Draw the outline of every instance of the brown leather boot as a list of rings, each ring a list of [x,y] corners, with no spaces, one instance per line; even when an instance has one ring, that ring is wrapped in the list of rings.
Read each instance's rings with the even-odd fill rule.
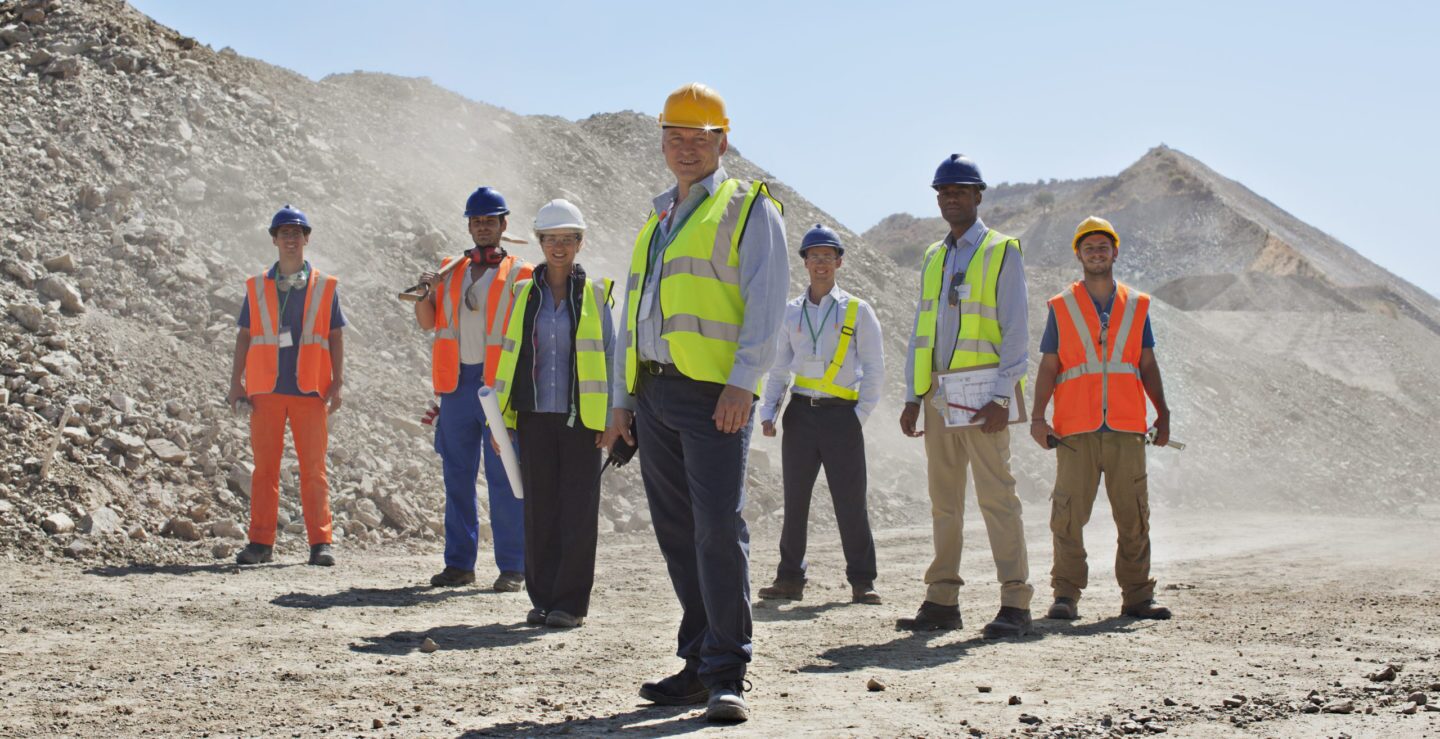
[[[783,581],[778,579],[770,586],[761,588],[758,592],[759,599],[774,599],[803,600],[804,582]]]
[[[1156,620],[1169,620],[1172,616],[1171,610],[1156,603],[1152,598],[1151,599],[1122,608],[1121,616],[1143,619]]]

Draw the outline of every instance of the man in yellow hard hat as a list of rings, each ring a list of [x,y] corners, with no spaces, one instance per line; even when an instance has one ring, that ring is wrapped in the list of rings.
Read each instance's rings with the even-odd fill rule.
[[[642,685],[640,696],[660,705],[707,704],[706,720],[735,722],[749,718],[742,687],[752,652],[748,570],[749,534],[743,517],[745,469],[756,391],[776,354],[774,337],[781,327],[788,289],[789,269],[781,210],[763,182],[731,179],[719,161],[728,148],[729,123],[721,96],[698,82],[672,92],[660,117],[662,154],[677,184],[653,199],[653,209],[634,246],[614,371],[614,409],[601,446],[640,439],[640,464],[656,536],[683,611],[677,654],[686,664],[678,674]]]
[[[963,624],[958,606],[967,466],[973,477],[977,502],[985,522],[1000,587],[1001,608],[982,633],[986,639],[1022,636],[1030,631],[1032,587],[1028,583],[1028,559],[1019,500],[1011,472],[1008,423],[1015,388],[1027,372],[1027,295],[1020,241],[987,227],[977,214],[986,185],[974,160],[954,153],[940,164],[932,181],[941,215],[951,228],[947,236],[927,249],[923,262],[920,300],[907,356],[907,402],[899,420],[903,434],[924,438],[933,523],[935,556],[925,574],[926,596],[915,618],[900,619],[898,627],[919,630],[956,629]],[[953,370],[973,371],[996,366],[994,385],[968,408],[974,425],[946,430],[937,406],[952,402],[938,388],[937,373]],[[923,402],[925,419],[924,431],[916,429]]]
[[[1119,253],[1120,237],[1109,221],[1092,215],[1078,226],[1071,243],[1084,276],[1048,301],[1050,310],[1040,347],[1042,357],[1037,375],[1030,434],[1042,448],[1056,448],[1057,470],[1052,499],[1051,525],[1054,547],[1052,578],[1055,600],[1046,617],[1067,620],[1079,619],[1078,601],[1089,577],[1082,528],[1089,521],[1102,473],[1119,537],[1114,571],[1122,590],[1122,616],[1147,619],[1169,619],[1172,612],[1154,601],[1155,580],[1150,577],[1149,505],[1146,467],[1147,395],[1156,410],[1156,445],[1168,443],[1170,415],[1157,362],[1148,311],[1151,296],[1116,281],[1112,270]],[[1044,417],[1053,393],[1055,408],[1051,424]]]

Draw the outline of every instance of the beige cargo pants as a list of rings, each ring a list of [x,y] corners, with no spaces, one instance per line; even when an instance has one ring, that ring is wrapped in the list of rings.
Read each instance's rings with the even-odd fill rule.
[[[1115,573],[1123,595],[1123,608],[1153,598],[1155,582],[1150,576],[1149,510],[1144,437],[1140,434],[1116,432],[1092,432],[1067,436],[1063,440],[1072,448],[1057,447],[1057,476],[1052,498],[1051,526],[1054,548],[1052,583],[1055,597],[1078,598],[1087,585],[1088,571],[1082,529],[1090,518],[1102,473],[1118,533]]]
[[[1015,480],[1010,471],[1009,428],[994,434],[985,434],[977,428],[954,432],[941,432],[943,421],[926,396],[922,398],[929,491],[931,501],[935,556],[925,575],[928,601],[942,605],[958,605],[959,588],[965,583],[959,573],[963,544],[964,502],[968,467],[973,471],[977,502],[985,523],[1001,589],[1001,605],[1028,610],[1034,589],[1028,584],[1028,559],[1022,520],[1022,505],[1015,491]]]

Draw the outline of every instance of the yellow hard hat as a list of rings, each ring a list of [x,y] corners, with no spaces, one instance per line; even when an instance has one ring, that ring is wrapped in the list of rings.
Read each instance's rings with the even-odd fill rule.
[[[1076,229],[1072,244],[1073,250],[1078,252],[1078,246],[1081,240],[1086,236],[1093,233],[1102,233],[1107,234],[1112,238],[1117,255],[1120,244],[1120,237],[1110,222],[1103,218],[1096,216],[1090,216],[1083,220]]]
[[[715,90],[702,83],[689,83],[672,92],[667,99],[662,113],[659,117],[659,122],[662,127],[673,127],[712,130],[729,131],[729,121],[726,116],[724,100]]]

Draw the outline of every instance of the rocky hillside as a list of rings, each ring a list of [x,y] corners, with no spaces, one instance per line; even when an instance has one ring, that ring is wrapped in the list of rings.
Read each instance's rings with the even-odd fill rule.
[[[275,259],[265,228],[270,213],[288,201],[307,211],[316,227],[308,255],[319,268],[339,275],[348,318],[347,405],[332,421],[332,502],[347,544],[433,539],[441,529],[442,487],[429,433],[415,421],[429,398],[427,338],[393,295],[423,269],[469,246],[460,212],[466,195],[481,183],[500,187],[515,212],[510,230],[525,235],[535,208],[553,197],[567,197],[583,208],[593,229],[581,259],[593,273],[620,278],[652,195],[667,185],[652,118],[632,113],[602,114],[580,122],[522,116],[459,97],[425,81],[359,73],[313,81],[227,50],[213,51],[114,0],[79,3],[46,0],[0,4],[0,86],[3,238],[0,411],[8,433],[0,458],[0,548],[37,555],[193,557],[197,548],[224,557],[239,540],[248,505],[248,436],[222,405],[243,281]],[[648,519],[633,466],[606,486],[604,530],[644,530]],[[778,475],[760,451],[752,478],[752,513],[761,520],[780,508]],[[881,256],[859,256],[854,283],[866,294],[883,294],[900,270]],[[781,183],[773,183],[795,242],[810,223],[831,220]],[[286,472],[283,520],[292,534],[301,529],[293,472]],[[47,475],[40,474],[46,450],[67,406],[73,413]],[[736,175],[771,179],[737,152],[726,157]],[[520,255],[539,261],[538,248],[524,246]]]
[[[0,420],[0,551],[26,557],[171,560],[228,556],[242,539],[248,504],[248,434],[222,404],[243,280],[275,259],[265,227],[270,213],[287,201],[307,210],[316,228],[308,254],[316,267],[339,275],[348,317],[346,407],[332,419],[331,496],[343,546],[433,546],[441,528],[442,486],[430,435],[416,421],[429,397],[428,340],[393,294],[422,270],[469,245],[460,213],[465,196],[480,183],[500,187],[515,211],[510,230],[524,235],[535,208],[555,196],[580,204],[593,228],[580,260],[594,273],[620,278],[652,195],[668,184],[652,118],[624,111],[576,121],[514,113],[455,95],[424,81],[362,72],[315,81],[224,49],[217,51],[152,21],[118,0],[8,0],[0,5],[0,207]],[[1434,473],[1370,451],[1404,445],[1388,414],[1408,423],[1419,410],[1350,399],[1345,373],[1312,373],[1294,382],[1209,321],[1165,308],[1177,405],[1186,415],[1284,419],[1284,407],[1317,393],[1337,400],[1291,423],[1325,423],[1323,431],[1276,438],[1267,419],[1238,433],[1222,424],[1184,428],[1197,447],[1180,458],[1158,456],[1156,473],[1180,505],[1290,504],[1298,500],[1369,507],[1348,492],[1384,486],[1387,507],[1414,505]],[[894,427],[916,274],[873,249],[859,248],[847,260],[842,282],[874,303],[887,330],[890,393],[870,424],[872,507],[878,525],[925,518],[920,443],[899,439]],[[1350,252],[1306,249],[1304,224],[1289,224],[1227,264],[1237,270],[1261,261],[1266,239],[1282,240],[1303,257],[1266,275],[1296,275],[1349,289],[1357,306],[1400,297],[1418,307],[1391,311],[1424,319],[1429,308],[1403,284],[1337,282],[1331,272]],[[1064,196],[1040,211],[1029,205],[1035,186],[998,187],[986,207],[1001,225],[1054,244],[1045,224],[1070,223],[1105,183],[1054,183]],[[606,482],[601,529],[608,535],[646,530],[648,517],[633,465]],[[775,521],[780,509],[778,442],[755,439],[749,517],[763,527]],[[833,220],[732,148],[725,163],[734,175],[772,180],[793,243],[812,223]],[[1049,485],[1051,458],[1017,438],[1015,468],[1027,500],[1043,500]],[[303,546],[292,461],[284,477],[281,549]],[[1196,232],[1178,227],[1136,234],[1136,246],[1180,252]],[[1175,271],[1156,263],[1145,267],[1146,286],[1225,270]],[[1157,151],[1150,181],[1187,162],[1178,152]],[[1039,292],[1063,281],[1031,247]],[[1177,223],[1219,216],[1170,199]],[[1206,170],[1186,165],[1183,192],[1203,192]],[[1338,471],[1305,463],[1349,455],[1361,457]],[[1307,455],[1286,468],[1271,463],[1291,446]],[[764,123],[737,121],[732,141],[743,149],[747,128]],[[1211,188],[1258,213],[1265,205]],[[798,291],[804,272],[792,257],[792,279]],[[538,261],[538,248],[524,245],[518,253]],[[1378,394],[1407,383],[1379,381]],[[868,239],[840,229],[858,247]]]

